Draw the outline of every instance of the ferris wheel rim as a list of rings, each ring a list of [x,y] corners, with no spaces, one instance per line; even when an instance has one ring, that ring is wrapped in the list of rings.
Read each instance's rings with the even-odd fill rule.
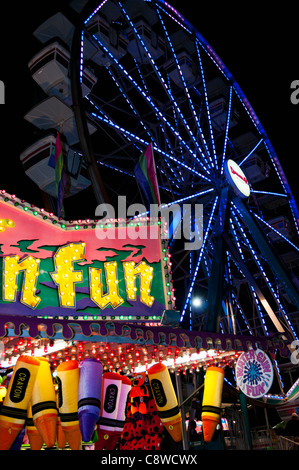
[[[262,124],[241,88],[227,67],[222,61],[218,55],[208,42],[192,24],[172,6],[164,0],[156,0],[156,2],[172,12],[178,18],[174,19],[182,26],[189,29],[199,40],[202,46],[204,46],[206,54],[214,61],[216,62],[218,67],[229,82],[242,103],[247,112],[258,131],[261,136],[261,140],[268,148],[268,152],[272,159],[273,164],[280,176],[283,186],[293,210],[295,223],[299,234],[299,210],[291,189],[281,164],[270,140]],[[86,11],[94,9],[83,22],[84,24],[88,22],[93,15],[108,1],[104,0],[101,2],[95,1],[89,2],[86,6]],[[73,93],[73,97],[77,101],[76,93]],[[143,145],[148,145],[150,142],[145,141]],[[91,7],[87,8],[89,3],[93,3]],[[81,16],[84,15],[84,11],[82,11]],[[147,0],[142,0],[146,3],[147,3]],[[94,5],[98,5],[95,9]],[[244,160],[240,163],[243,164]],[[73,75],[75,75],[73,70]]]
[[[183,22],[184,28],[189,28],[199,41],[206,53],[212,61],[217,63],[217,66],[222,74],[225,76],[231,88],[238,97],[245,110],[259,134],[261,138],[257,145],[262,142],[266,147],[268,154],[272,161],[273,166],[279,175],[283,188],[287,197],[293,213],[295,225],[298,231],[299,212],[297,205],[286,177],[275,151],[261,123],[243,92],[238,84],[234,79],[232,75],[212,48],[199,32],[192,26],[190,22],[181,15],[167,3],[163,0],[157,0],[156,3],[163,5],[163,7],[168,9],[177,16],[176,21],[179,22]],[[213,210],[217,201],[217,196],[215,196],[209,200]],[[140,138],[139,140],[139,144],[145,146],[151,142]],[[102,3],[98,4],[98,8],[105,4],[107,0],[104,0]],[[162,151],[158,147],[154,147],[158,151]],[[240,165],[245,162],[245,157]],[[212,217],[213,212],[209,213]],[[76,72],[78,76],[78,68]],[[258,213],[254,215],[258,217]],[[185,169],[190,169],[190,166]],[[84,21],[86,22],[89,17]],[[285,195],[279,195],[283,197]]]

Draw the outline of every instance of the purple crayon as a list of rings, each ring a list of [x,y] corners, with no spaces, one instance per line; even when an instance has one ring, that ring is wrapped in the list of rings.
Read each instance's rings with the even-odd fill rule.
[[[101,395],[103,368],[102,363],[95,359],[89,358],[81,362],[80,367],[78,397],[78,414],[80,431],[84,442],[89,442],[95,429],[96,424],[100,417]]]

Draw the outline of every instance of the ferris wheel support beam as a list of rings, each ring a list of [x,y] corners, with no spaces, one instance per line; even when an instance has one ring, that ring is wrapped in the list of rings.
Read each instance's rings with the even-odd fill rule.
[[[230,192],[228,186],[222,189],[219,205],[218,224],[215,233],[216,240],[215,243],[215,253],[214,251],[208,290],[208,311],[206,327],[206,331],[219,332],[220,324],[220,320],[222,312],[222,303],[224,291],[224,257],[225,253],[224,248],[224,241],[222,235],[227,225],[230,203],[229,205]]]
[[[277,257],[272,250],[261,231],[258,227],[246,206],[240,198],[236,197],[233,201],[239,210],[242,216],[244,222],[247,226],[251,233],[256,243],[260,250],[264,255],[267,259],[271,268],[281,283],[288,295],[294,305],[299,309],[299,295],[297,291],[282,265]]]
[[[285,333],[285,330],[261,290],[257,284],[254,278],[242,260],[240,255],[238,251],[232,242],[230,238],[226,232],[223,232],[222,236],[230,252],[233,257],[246,278],[247,281],[253,289],[257,297],[275,326],[278,332]]]
[[[72,43],[70,65],[70,72],[73,107],[78,135],[79,137],[82,151],[85,161],[95,197],[98,204],[107,203],[108,202],[108,197],[99,172],[95,156],[94,155],[86,121],[85,111],[85,107],[83,102],[80,78],[80,69],[81,65],[80,61],[80,57],[82,34],[84,27],[84,18],[87,18],[94,10],[99,2],[94,1],[92,2],[88,2],[81,13],[80,19],[75,28]]]

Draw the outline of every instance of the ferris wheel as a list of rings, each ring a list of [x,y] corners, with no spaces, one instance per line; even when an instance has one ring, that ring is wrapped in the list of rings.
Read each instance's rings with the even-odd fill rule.
[[[239,334],[268,335],[271,331],[288,332],[297,340],[298,333],[299,212],[281,164],[262,125],[241,89],[217,54],[190,22],[164,0],[104,0],[100,2],[85,2],[83,9],[79,2],[71,2],[78,15],[78,23],[73,27],[64,19],[59,35],[68,45],[68,78],[71,84],[67,94],[62,86],[48,87],[46,93],[68,107],[71,101],[77,136],[69,141],[70,148],[77,154],[83,154],[86,162],[94,165],[91,182],[96,188],[99,202],[107,197],[113,205],[119,195],[126,195],[128,204],[140,201],[140,194],[133,168],[147,145],[152,144],[161,199],[165,207],[188,204],[203,206],[202,221],[191,219],[192,226],[203,234],[200,248],[184,250],[182,240],[174,235],[181,224],[173,218],[172,234],[167,242],[172,256],[172,272],[181,324],[191,329]],[[193,299],[199,296],[204,300],[201,307],[194,307]],[[46,38],[48,23],[36,33]],[[36,71],[39,63],[36,59],[33,65]],[[58,28],[57,18],[51,22]],[[57,42],[56,49],[63,47]]]

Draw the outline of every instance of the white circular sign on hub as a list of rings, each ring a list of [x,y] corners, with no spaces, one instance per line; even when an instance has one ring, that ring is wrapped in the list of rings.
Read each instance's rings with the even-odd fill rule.
[[[225,172],[226,178],[228,182],[231,186],[237,195],[241,197],[241,198],[245,198],[249,197],[250,193],[250,187],[246,177],[239,165],[229,158],[225,163]]]

